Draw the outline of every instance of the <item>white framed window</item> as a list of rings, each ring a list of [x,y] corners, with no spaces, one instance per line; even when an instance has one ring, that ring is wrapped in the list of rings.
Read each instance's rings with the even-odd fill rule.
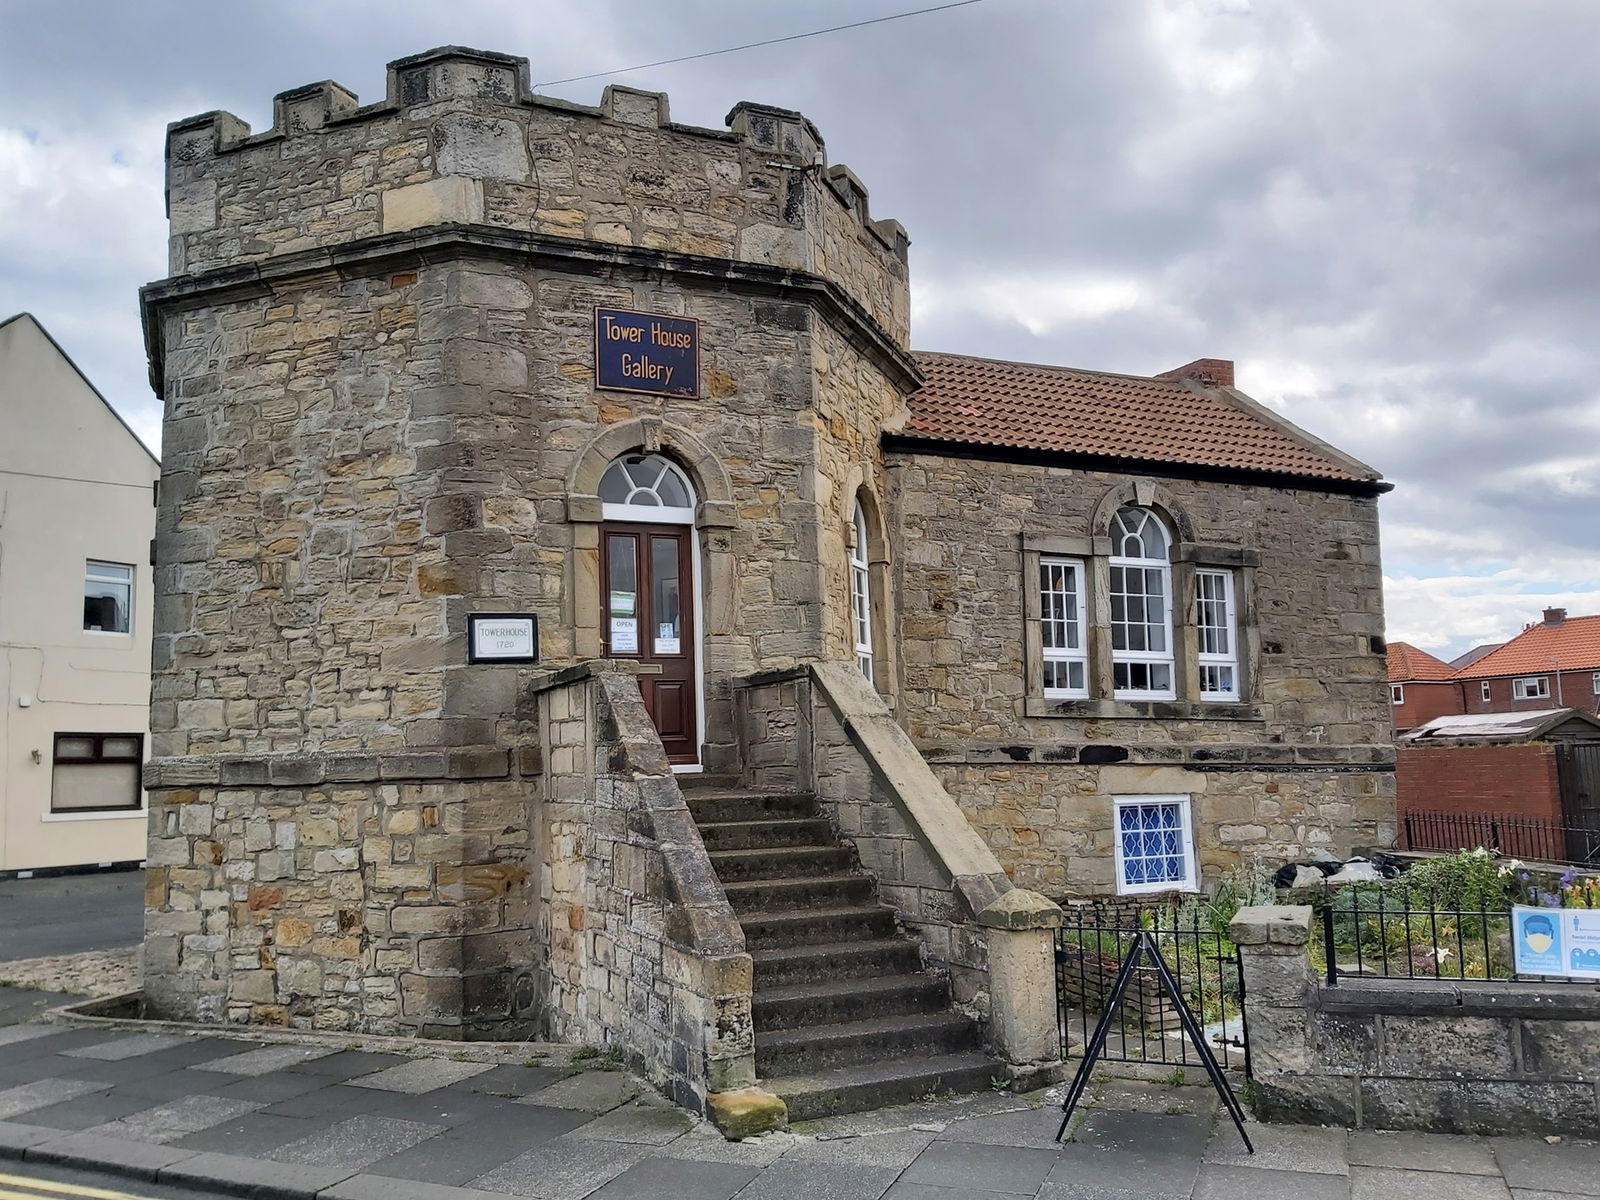
[[[1111,525],[1113,551],[1110,560],[1110,623],[1112,635],[1114,692],[1115,699],[1171,699],[1175,697],[1171,599],[1171,574],[1168,534],[1158,518],[1146,509],[1126,507],[1119,510]]]
[[[664,456],[653,454],[628,454],[612,462],[602,477],[598,490],[605,519],[694,525],[695,521],[695,498],[693,486],[680,468]]]
[[[131,633],[134,577],[134,566],[87,559],[85,571],[83,629],[88,632],[126,634]]]
[[[1172,890],[1197,891],[1198,885],[1191,815],[1191,798],[1183,795],[1113,796],[1114,842],[1117,893],[1132,894]]]
[[[1040,556],[1040,628],[1044,695],[1048,698],[1085,698],[1089,695],[1086,627],[1084,607],[1084,565],[1081,560]]]
[[[1595,672],[1592,677],[1592,685],[1594,694],[1600,695],[1600,672]]]
[[[1513,683],[1513,698],[1517,700],[1548,698],[1550,694],[1549,679],[1545,676],[1514,678]]]
[[[1480,697],[1483,702],[1489,702],[1492,696],[1491,685],[1489,681],[1485,680],[1480,682]],[[1597,682],[1600,682],[1600,675],[1597,675]],[[1600,687],[1597,687],[1597,691],[1600,691]]]
[[[870,567],[866,521],[862,506],[857,502],[853,514],[853,541],[849,553],[852,623],[855,655],[859,667],[870,682],[874,677],[874,659],[872,635],[872,611],[870,585]]]
[[[1195,574],[1196,586],[1197,663],[1200,697],[1205,700],[1232,701],[1239,698],[1234,575],[1228,570],[1200,569]]]
[[[1390,689],[1391,693],[1391,703],[1396,706],[1404,704],[1404,689],[1403,685],[1391,685]]]

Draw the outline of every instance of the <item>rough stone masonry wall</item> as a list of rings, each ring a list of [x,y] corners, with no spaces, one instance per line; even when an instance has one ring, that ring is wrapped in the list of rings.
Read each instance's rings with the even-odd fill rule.
[[[542,999],[544,1032],[558,1040],[614,1045],[624,1050],[626,1063],[688,1108],[704,1112],[707,1094],[753,1085],[752,964],[736,921],[631,676],[578,668],[540,684],[541,727],[547,761],[541,818],[543,857],[539,870],[540,934],[548,991]]]
[[[1489,1135],[1528,1134],[1592,1137],[1600,1132],[1600,993],[1589,985],[1348,978],[1331,987],[1320,982],[1306,953],[1311,908],[1263,907],[1240,910],[1229,932],[1243,955],[1246,1016],[1250,1045],[1253,1105],[1262,1119],[1355,1127]]]
[[[898,453],[890,458],[902,655],[900,713],[909,732],[1019,885],[1052,894],[1105,892],[1112,888],[1111,795],[1134,793],[1192,794],[1200,863],[1209,878],[1251,856],[1277,863],[1321,848],[1337,854],[1394,841],[1394,797],[1385,663],[1370,641],[1383,631],[1375,501],[1342,495],[1165,478],[1149,485],[1187,514],[1194,543],[1260,554],[1251,589],[1240,588],[1245,670],[1255,674],[1246,703],[1235,705],[1115,705],[1113,713],[1065,716],[1028,715],[1023,535],[1088,538],[1095,508],[1130,476]],[[975,537],[974,513],[984,514],[984,535]]]

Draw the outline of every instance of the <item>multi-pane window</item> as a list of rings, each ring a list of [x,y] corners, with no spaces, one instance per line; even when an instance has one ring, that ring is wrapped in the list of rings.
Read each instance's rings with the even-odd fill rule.
[[[134,568],[129,565],[87,560],[85,572],[83,627],[84,631],[125,634],[130,632]]]
[[[1233,575],[1230,571],[1205,569],[1196,571],[1196,615],[1199,689],[1202,700],[1235,700],[1239,698],[1237,643]]]
[[[1513,680],[1513,698],[1517,700],[1549,698],[1550,693],[1549,680],[1546,676],[1517,678]]]
[[[143,734],[110,734],[64,733],[55,735],[52,774],[51,811],[61,813],[138,809],[141,804],[140,774],[143,755]]]
[[[853,517],[853,544],[850,548],[849,559],[852,622],[855,654],[858,665],[869,680],[874,678],[873,661],[872,620],[867,530],[864,511],[859,503],[855,507]]]
[[[1110,564],[1110,622],[1113,652],[1114,695],[1119,699],[1169,699],[1174,697],[1171,613],[1171,575],[1167,534],[1156,515],[1142,508],[1125,507],[1119,510],[1111,526],[1113,549]]]
[[[1049,557],[1040,557],[1040,601],[1043,689],[1045,697],[1082,698],[1088,695],[1087,647],[1084,614],[1084,566],[1080,560]]]
[[[1491,685],[1489,681],[1485,680],[1480,682],[1480,697],[1483,702],[1489,702],[1491,699]],[[1596,675],[1597,683],[1600,683],[1600,675]],[[1600,686],[1597,686],[1597,693],[1600,693]]]
[[[1192,837],[1189,797],[1185,796],[1134,796],[1114,798],[1114,816],[1116,884],[1119,893],[1128,894],[1168,890],[1195,890],[1197,876]]]

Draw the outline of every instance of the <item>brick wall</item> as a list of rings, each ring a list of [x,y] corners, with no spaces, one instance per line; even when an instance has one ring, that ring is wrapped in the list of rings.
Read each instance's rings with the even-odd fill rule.
[[[1398,812],[1402,822],[1407,811],[1455,811],[1491,814],[1508,814],[1558,822],[1562,817],[1555,748],[1548,744],[1519,744],[1515,745],[1400,746],[1397,753]]]
[[[1402,685],[1404,699],[1403,703],[1392,706],[1393,724],[1396,731],[1413,729],[1439,716],[1456,715],[1463,712],[1462,685],[1453,682],[1443,683],[1410,682]],[[1476,684],[1471,685],[1476,695]]]
[[[1600,697],[1595,694],[1593,680],[1595,671],[1562,671],[1559,683],[1554,672],[1545,672],[1544,676],[1549,680],[1550,696],[1540,698],[1519,700],[1513,698],[1513,677],[1501,677],[1484,680],[1476,678],[1464,679],[1459,682],[1465,698],[1464,712],[1471,713],[1549,710],[1558,707],[1569,707],[1600,714]],[[1481,685],[1484,681],[1490,684],[1490,698],[1483,700]]]

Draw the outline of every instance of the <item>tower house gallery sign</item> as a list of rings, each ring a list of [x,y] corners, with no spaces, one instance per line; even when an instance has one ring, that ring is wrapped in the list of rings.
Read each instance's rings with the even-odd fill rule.
[[[693,319],[596,307],[594,316],[596,355],[596,381],[598,388],[693,399],[699,396],[699,322]]]

